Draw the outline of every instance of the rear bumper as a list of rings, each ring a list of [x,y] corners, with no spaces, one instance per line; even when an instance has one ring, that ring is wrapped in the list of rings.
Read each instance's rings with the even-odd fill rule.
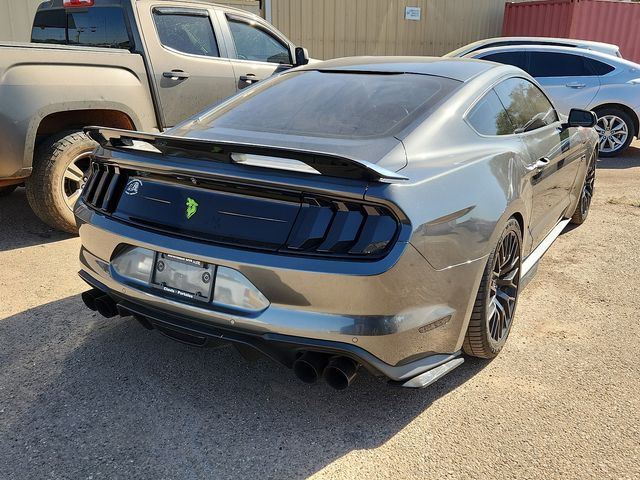
[[[401,384],[451,361],[461,355],[459,351],[452,354],[444,354],[430,355],[402,365],[390,366],[367,351],[355,345],[334,341],[299,337],[275,333],[260,333],[225,327],[214,323],[171,313],[141,304],[118,292],[110,289],[81,271],[79,276],[93,287],[108,294],[117,302],[119,313],[123,316],[132,315],[168,336],[181,342],[204,347],[211,340],[225,342],[254,349],[288,368],[292,368],[294,361],[304,352],[312,351],[351,358],[363,366],[373,375],[385,377],[392,381]]]
[[[158,324],[193,330],[213,338],[240,336],[251,339],[252,346],[285,364],[291,361],[290,353],[304,349],[338,352],[356,359],[373,371],[400,382],[437,366],[459,353],[484,264],[481,260],[437,272],[410,244],[400,243],[383,259],[373,262],[342,261],[313,258],[296,258],[211,245],[140,229],[109,218],[87,208],[79,201],[76,210],[83,246],[80,256],[82,278],[93,286],[110,294],[132,311],[153,319]],[[270,300],[270,306],[258,314],[217,310],[171,299],[121,283],[112,276],[109,261],[120,244],[133,245],[182,256],[235,269],[247,277]],[[277,344],[278,348],[264,347]],[[285,344],[293,348],[280,348]]]

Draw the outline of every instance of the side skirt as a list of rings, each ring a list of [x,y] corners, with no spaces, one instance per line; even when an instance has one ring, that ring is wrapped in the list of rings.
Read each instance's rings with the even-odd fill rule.
[[[568,218],[560,221],[543,240],[529,255],[522,263],[520,283],[520,287],[523,288],[531,281],[537,271],[539,261],[566,227],[570,221]]]

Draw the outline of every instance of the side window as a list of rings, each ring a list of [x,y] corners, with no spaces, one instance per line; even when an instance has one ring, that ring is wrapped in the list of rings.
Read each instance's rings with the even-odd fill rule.
[[[131,44],[125,20],[124,12],[121,7],[93,7],[76,11],[59,9],[39,11],[35,16],[32,31],[32,43],[49,43],[103,47],[129,49]]]
[[[478,133],[485,135],[506,135],[514,133],[514,128],[505,109],[499,99],[495,91],[491,90],[476,104],[467,116],[467,120]]]
[[[280,64],[292,64],[289,48],[280,41],[263,29],[259,27],[246,22],[239,18],[234,16],[228,16],[228,22],[235,45],[238,59],[273,63]]]
[[[212,25],[207,14],[202,15],[196,14],[191,15],[186,13],[163,13],[162,10],[154,10],[154,19],[161,44],[175,51],[187,54],[214,57],[219,57],[219,52]]]
[[[509,78],[496,86],[495,90],[500,100],[504,106],[513,125],[513,133],[520,133],[529,131],[546,126],[558,121],[558,117],[552,105],[539,88],[527,80],[520,78]]]
[[[563,53],[547,52],[530,52],[530,66],[529,73],[534,77],[542,78],[545,77],[570,77],[591,76],[595,75],[587,67],[583,56]]]
[[[615,69],[614,67],[606,63],[593,59],[584,57],[584,59],[589,69],[597,75],[600,76],[605,75],[609,73]]]
[[[515,66],[524,70],[527,69],[525,52],[521,51],[511,51],[507,52],[502,52],[490,54],[480,58],[483,60]]]

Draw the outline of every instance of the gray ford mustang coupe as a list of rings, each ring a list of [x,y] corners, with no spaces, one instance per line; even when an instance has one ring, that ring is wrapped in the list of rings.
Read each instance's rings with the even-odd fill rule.
[[[292,369],[300,380],[311,383],[322,377],[335,389],[345,389],[363,369],[404,387],[425,387],[463,362],[462,354],[491,359],[503,348],[513,322],[518,296],[546,250],[569,222],[580,224],[586,219],[593,193],[598,143],[593,113],[575,109],[564,119],[533,79],[515,67],[467,59],[371,57],[333,60],[292,70],[254,86],[161,135],[93,127],[85,131],[100,144],[92,160],[91,175],[75,210],[82,242],[80,276],[93,288],[82,295],[87,306],[108,317],[128,316],[179,341],[202,346],[221,340],[235,345],[246,354],[260,352]]]

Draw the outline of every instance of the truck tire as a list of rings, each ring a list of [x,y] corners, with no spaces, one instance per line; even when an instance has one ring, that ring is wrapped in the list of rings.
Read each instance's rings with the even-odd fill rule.
[[[59,133],[45,140],[37,149],[34,156],[32,173],[26,183],[26,192],[29,203],[33,211],[43,222],[56,229],[71,233],[78,233],[73,213],[73,206],[78,198],[85,183],[90,163],[90,156],[98,144],[81,131],[76,130]]]
[[[468,355],[485,359],[494,358],[502,349],[510,332],[515,313],[519,291],[521,260],[521,232],[519,223],[512,217],[507,223],[495,249],[488,259],[473,309],[470,321],[463,345],[464,352]]]
[[[11,186],[1,187],[0,188],[0,197],[8,196],[9,195],[16,189],[18,185],[9,185]]]

